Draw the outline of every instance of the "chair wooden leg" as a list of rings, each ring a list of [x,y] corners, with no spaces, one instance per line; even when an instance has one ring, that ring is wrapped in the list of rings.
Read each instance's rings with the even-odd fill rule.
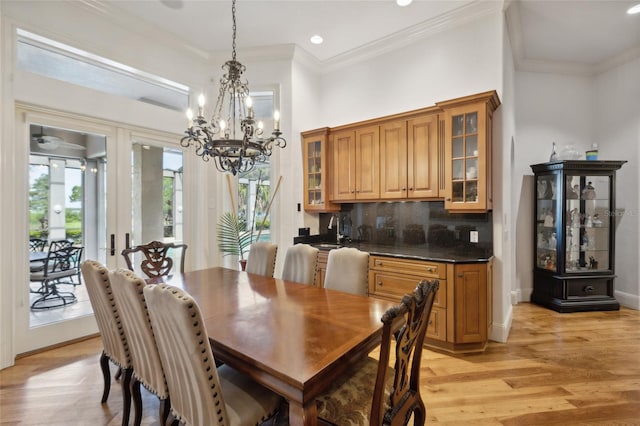
[[[161,425],[165,425],[169,416],[171,404],[170,403],[170,398],[165,398],[167,399],[160,399],[159,410],[159,424]]]
[[[100,364],[103,375],[104,385],[102,398],[100,403],[106,403],[110,390],[111,381],[109,363],[109,359],[103,350],[100,359]]]
[[[121,383],[122,387],[123,399],[123,411],[122,426],[128,426],[131,408],[131,391],[130,389],[133,370],[131,368],[123,369],[123,379]]]
[[[118,367],[118,369],[114,377],[116,381],[119,381],[122,375],[122,368]]]
[[[424,426],[426,421],[426,410],[423,402],[419,399],[416,406],[413,411],[414,425],[415,426]]]
[[[131,383],[131,394],[133,402],[134,408],[134,426],[140,426],[142,417],[142,401],[141,396],[140,381],[134,377]]]

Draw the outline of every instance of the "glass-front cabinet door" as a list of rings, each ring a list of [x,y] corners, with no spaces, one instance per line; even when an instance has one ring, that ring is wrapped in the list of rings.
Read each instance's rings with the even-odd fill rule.
[[[534,267],[534,288],[531,301],[561,312],[596,310],[618,310],[619,305],[614,296],[615,231],[615,173],[626,161],[557,161],[531,166],[535,174]]]
[[[303,168],[304,190],[304,207],[305,211],[325,212],[339,210],[339,205],[335,204],[329,202],[329,190],[328,173],[329,169],[328,128],[323,128],[302,133]]]

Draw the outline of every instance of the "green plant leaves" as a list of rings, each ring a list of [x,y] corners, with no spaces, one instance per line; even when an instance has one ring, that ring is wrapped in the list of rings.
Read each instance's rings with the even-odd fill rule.
[[[253,235],[251,231],[246,229],[246,220],[239,218],[232,212],[228,212],[219,217],[217,228],[218,232],[217,239],[219,249],[226,255],[238,255],[240,259],[244,259],[244,254],[253,241]]]

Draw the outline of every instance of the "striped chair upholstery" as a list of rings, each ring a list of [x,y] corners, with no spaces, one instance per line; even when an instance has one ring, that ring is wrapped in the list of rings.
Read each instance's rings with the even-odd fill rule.
[[[131,401],[130,382],[132,375],[132,364],[128,345],[122,325],[120,313],[115,302],[107,269],[97,261],[87,260],[81,264],[81,270],[103,344],[103,350],[100,360],[104,381],[104,388],[101,402],[106,403],[110,390],[111,380],[109,360],[121,369],[121,380],[123,399],[123,414],[122,425],[128,425],[129,421]]]
[[[282,274],[282,280],[298,282],[305,284],[314,285],[316,276],[319,249],[306,244],[297,244],[287,249]]]
[[[215,361],[199,307],[190,295],[182,290],[165,284],[146,285],[143,291],[147,303],[150,318],[171,396],[171,412],[175,419],[186,425],[205,425],[209,426],[226,425],[258,425],[275,414],[282,401],[281,397],[255,382],[248,377],[226,365],[216,368]]]
[[[170,407],[169,392],[148,313],[143,293],[146,282],[129,270],[120,269],[109,273],[110,279],[115,300],[122,317],[122,323],[129,347],[133,369],[132,395],[135,409],[134,425],[140,425],[142,417],[142,402],[140,390],[140,384],[160,399],[159,416],[160,424],[164,425],[168,416]]]
[[[275,269],[277,250],[277,245],[269,242],[256,242],[251,245],[247,261],[246,272],[269,277],[273,277]]]

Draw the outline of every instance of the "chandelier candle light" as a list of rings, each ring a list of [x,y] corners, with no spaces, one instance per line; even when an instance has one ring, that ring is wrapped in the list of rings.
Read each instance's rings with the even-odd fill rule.
[[[249,95],[248,81],[241,79],[246,67],[236,60],[236,0],[232,0],[233,32],[232,59],[226,62],[222,67],[225,72],[220,80],[220,88],[215,108],[209,124],[204,116],[205,97],[202,93],[198,98],[198,114],[195,118],[192,108],[187,110],[188,128],[185,132],[186,136],[181,139],[181,147],[195,146],[195,153],[206,162],[213,158],[218,171],[230,172],[234,175],[250,171],[257,162],[265,161],[271,155],[274,146],[282,148],[286,147],[286,142],[280,131],[280,115],[278,111],[274,112],[274,130],[269,138],[263,138],[263,123],[255,121],[252,100]],[[240,131],[235,130],[239,122]]]

